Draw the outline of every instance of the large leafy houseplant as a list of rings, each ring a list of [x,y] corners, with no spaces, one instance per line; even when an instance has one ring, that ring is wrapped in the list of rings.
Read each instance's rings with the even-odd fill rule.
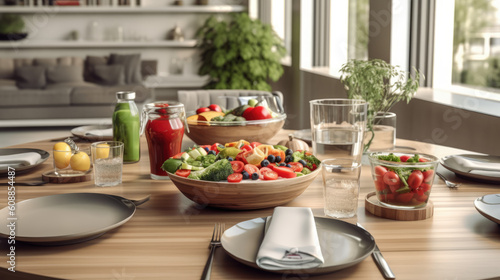
[[[419,87],[420,74],[416,69],[413,79],[408,72],[379,59],[372,60],[351,60],[345,64],[341,69],[342,74],[340,79],[346,90],[349,98],[354,99],[364,99],[368,104],[367,128],[371,133],[371,137],[365,146],[365,152],[372,142],[375,135],[373,128],[377,124],[373,122],[375,113],[386,113],[397,103],[404,100],[408,104]]]
[[[269,79],[276,82],[283,74],[283,68],[280,62],[286,53],[281,38],[275,33],[270,25],[264,24],[258,19],[252,19],[245,13],[237,13],[232,15],[230,21],[218,20],[216,16],[209,17],[197,32],[201,54],[201,65],[199,69],[199,75],[209,75],[210,79],[205,88],[210,89],[250,89],[270,91]]]

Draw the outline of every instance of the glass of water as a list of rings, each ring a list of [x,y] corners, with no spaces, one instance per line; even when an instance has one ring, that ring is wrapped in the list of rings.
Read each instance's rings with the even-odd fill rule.
[[[91,151],[94,170],[94,180],[96,186],[104,187],[115,186],[122,183],[122,178],[123,157],[124,143],[117,141],[103,141],[99,142],[95,142],[91,144]]]
[[[355,161],[351,158],[336,158],[323,160],[321,164],[322,168],[322,173],[324,192],[324,209],[325,215],[336,218],[347,218],[354,217],[357,213],[358,202],[360,183],[361,163]]]
[[[321,99],[310,101],[310,114],[313,154],[320,159],[335,158],[341,157],[350,158],[357,162],[361,162],[361,158],[363,153],[363,141],[367,118],[367,102],[363,100],[349,99]]]

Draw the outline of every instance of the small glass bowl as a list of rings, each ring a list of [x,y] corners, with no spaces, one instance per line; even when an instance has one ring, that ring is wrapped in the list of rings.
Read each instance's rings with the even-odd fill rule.
[[[407,152],[375,152],[370,154],[369,158],[371,165],[372,178],[373,178],[377,197],[382,205],[393,208],[406,209],[411,209],[425,207],[429,199],[434,180],[435,171],[438,163],[438,158],[431,155],[420,153],[408,153]],[[379,159],[380,156],[388,156],[392,155],[404,161],[398,162]],[[420,157],[418,162],[406,162],[405,158],[413,158],[416,154]]]

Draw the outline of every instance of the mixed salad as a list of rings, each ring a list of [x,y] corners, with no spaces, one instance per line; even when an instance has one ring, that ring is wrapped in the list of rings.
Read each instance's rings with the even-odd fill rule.
[[[416,154],[412,156],[408,155],[404,155],[398,156],[391,153],[387,155],[378,155],[375,162],[378,164],[373,164],[373,176],[375,183],[376,191],[378,199],[382,202],[394,205],[407,206],[416,206],[425,204],[428,201],[434,176],[434,166],[430,164],[420,166],[417,164],[410,166],[401,165],[401,167],[395,165],[394,162],[419,163],[427,162],[428,160]],[[384,162],[391,162],[385,165]]]
[[[255,142],[250,142],[243,140],[223,144],[217,143],[210,145],[195,146],[166,160],[162,166],[163,170],[180,176],[198,180],[215,181],[225,181],[237,183],[243,180],[275,180],[279,178],[293,178],[311,173],[319,167],[320,161],[308,151],[293,151],[285,146],[277,145],[268,145]]]

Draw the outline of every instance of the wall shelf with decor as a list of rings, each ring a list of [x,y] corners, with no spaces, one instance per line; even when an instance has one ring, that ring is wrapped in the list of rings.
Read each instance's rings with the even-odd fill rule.
[[[111,13],[135,13],[133,14],[142,13],[230,13],[246,11],[246,7],[237,5],[193,5],[191,6],[163,6],[131,7],[116,7],[102,6],[98,7],[76,6],[69,7],[63,6],[41,6],[37,7],[15,6],[6,6],[0,7],[0,13],[15,13],[24,14],[37,13],[41,12],[50,14],[55,13],[104,13],[102,14]]]
[[[197,42],[196,40],[176,41],[171,40],[155,41],[56,41],[26,40],[24,41],[6,41],[0,42],[0,49],[6,49],[13,48],[17,49],[48,48],[194,48]]]

